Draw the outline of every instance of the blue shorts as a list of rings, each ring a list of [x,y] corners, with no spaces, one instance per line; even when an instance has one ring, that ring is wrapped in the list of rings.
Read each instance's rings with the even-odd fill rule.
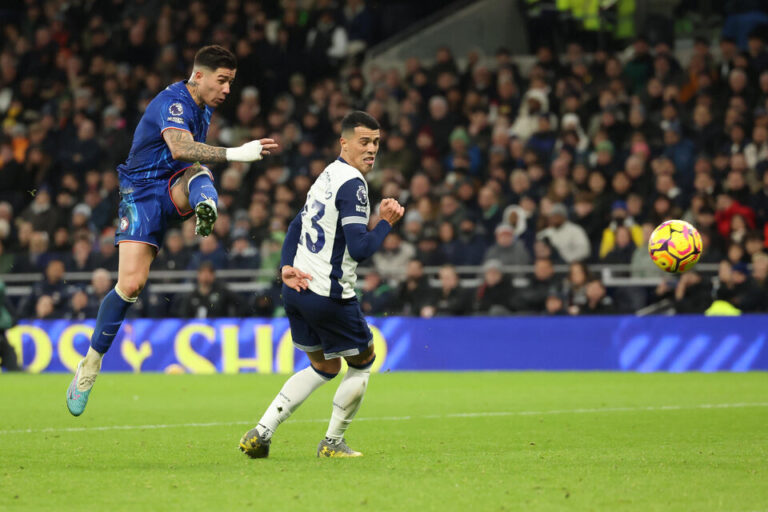
[[[183,212],[174,204],[170,193],[171,187],[179,175],[187,169],[182,169],[174,174],[171,178],[149,182],[132,182],[128,177],[121,177],[120,188],[119,222],[115,238],[115,245],[127,241],[138,242],[148,244],[160,249],[168,229],[177,226],[193,214],[193,209]]]
[[[373,337],[356,298],[348,299],[335,299],[318,295],[309,290],[298,292],[283,285],[282,294],[286,312],[289,320],[294,345],[299,349],[306,352],[314,352],[322,350],[326,359],[357,355],[368,349],[373,343]]]

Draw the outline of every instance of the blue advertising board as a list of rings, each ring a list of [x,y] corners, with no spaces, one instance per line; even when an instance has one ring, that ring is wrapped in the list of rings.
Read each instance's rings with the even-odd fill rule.
[[[394,317],[369,319],[377,352],[374,371],[565,370],[608,370],[645,372],[724,371],[768,370],[768,347],[766,343],[767,315],[747,315],[739,317],[683,316],[669,317],[606,316],[602,317],[478,317],[425,319]],[[143,372],[237,373],[241,372],[290,373],[309,364],[306,355],[293,348],[287,319],[224,318],[220,319],[144,319],[125,322],[102,366],[105,371]],[[72,372],[87,349],[95,321],[50,320],[46,321],[24,321],[6,333],[29,372]]]

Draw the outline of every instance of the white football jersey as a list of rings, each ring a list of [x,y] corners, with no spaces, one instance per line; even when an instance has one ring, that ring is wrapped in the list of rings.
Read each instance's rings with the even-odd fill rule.
[[[301,213],[301,233],[293,266],[312,275],[313,279],[309,281],[309,289],[318,295],[346,299],[355,297],[356,270],[358,263],[350,256],[342,227],[351,223],[367,225],[370,213],[367,184],[361,172],[339,158],[327,166],[309,190],[306,201]]]

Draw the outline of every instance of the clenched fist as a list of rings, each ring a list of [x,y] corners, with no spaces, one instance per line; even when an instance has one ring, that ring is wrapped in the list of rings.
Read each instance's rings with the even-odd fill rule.
[[[399,204],[398,201],[392,198],[387,198],[382,200],[379,213],[380,217],[388,222],[392,226],[404,216],[404,207]]]

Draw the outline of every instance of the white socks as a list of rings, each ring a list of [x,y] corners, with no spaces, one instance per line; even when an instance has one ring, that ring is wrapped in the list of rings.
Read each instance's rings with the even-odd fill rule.
[[[83,361],[77,385],[77,389],[80,391],[86,391],[91,388],[101,368],[103,355],[98,352],[91,347],[89,347],[88,351]]]
[[[366,368],[362,369],[354,368],[350,366],[347,373],[338,388],[333,400],[333,410],[332,415],[326,435],[327,439],[337,442],[341,440],[346,430],[359,409],[366,391],[371,371],[370,363]]]
[[[309,395],[322,385],[330,380],[330,378],[322,376],[310,366],[295,374],[287,380],[281,390],[269,406],[259,422],[256,428],[261,436],[269,440],[278,426],[290,416],[303,402]]]

